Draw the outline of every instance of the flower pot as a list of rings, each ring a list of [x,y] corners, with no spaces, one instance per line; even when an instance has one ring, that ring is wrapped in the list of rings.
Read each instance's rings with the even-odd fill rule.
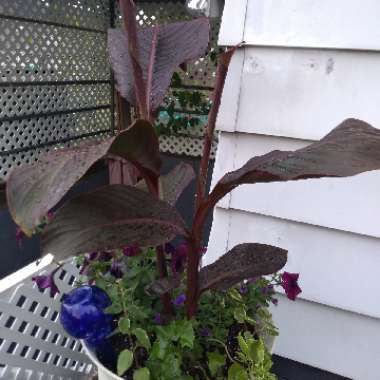
[[[95,352],[83,341],[82,340],[82,344],[85,352],[96,367],[97,368],[98,376],[98,380],[123,380],[123,379],[112,372],[108,369],[99,361]],[[275,337],[272,336],[264,338],[267,349],[271,352],[273,352],[273,349],[275,341]]]
[[[108,369],[99,361],[95,352],[83,341],[82,340],[82,344],[85,352],[96,367],[98,372],[98,380],[123,380],[123,379],[112,372]]]

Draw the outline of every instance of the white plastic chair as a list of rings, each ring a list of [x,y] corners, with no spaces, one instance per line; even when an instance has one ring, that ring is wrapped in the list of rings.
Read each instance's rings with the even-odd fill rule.
[[[39,264],[33,263],[8,277],[0,281],[0,379],[9,380],[78,380],[89,379],[93,370],[93,366],[88,358],[84,353],[80,342],[67,335],[63,330],[59,321],[59,311],[61,295],[70,290],[78,273],[78,268],[71,262],[64,265],[56,274],[56,282],[61,292],[51,299],[48,289],[41,293],[31,279],[34,275],[48,272],[53,268],[52,261],[52,256],[46,256]]]

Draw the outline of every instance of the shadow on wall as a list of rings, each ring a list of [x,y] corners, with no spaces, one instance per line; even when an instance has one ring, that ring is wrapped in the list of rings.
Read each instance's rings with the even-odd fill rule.
[[[0,274],[0,279],[14,272],[37,259],[40,254],[40,238],[36,236],[30,239],[25,238],[20,245],[16,240],[16,226],[6,209],[0,212],[0,253],[1,257]],[[80,182],[70,191],[66,199],[83,192],[91,190],[108,183],[108,171],[104,168]],[[195,181],[184,191],[178,201],[177,206],[184,220],[189,224],[192,217],[194,200],[193,197],[195,186]],[[163,155],[164,163],[162,171],[165,174],[181,162],[189,162],[197,173],[199,165],[199,159],[194,158],[171,156],[173,155]],[[207,222],[204,236],[205,246],[207,243],[211,225],[211,216]],[[209,172],[208,185],[210,187],[211,175],[213,166],[213,162]]]

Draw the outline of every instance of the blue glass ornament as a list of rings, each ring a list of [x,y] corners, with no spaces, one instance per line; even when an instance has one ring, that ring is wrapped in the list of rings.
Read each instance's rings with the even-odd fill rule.
[[[95,286],[83,286],[73,289],[70,293],[64,296],[61,306],[60,320],[65,330],[72,336],[79,339],[83,339],[91,345],[96,346],[102,343],[110,335],[113,330],[113,320],[112,316],[105,313],[104,310],[111,305],[111,301],[108,295],[101,289]]]

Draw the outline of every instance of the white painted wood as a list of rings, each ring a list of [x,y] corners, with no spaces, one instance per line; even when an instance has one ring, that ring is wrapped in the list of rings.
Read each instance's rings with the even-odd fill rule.
[[[226,252],[238,244],[245,242],[256,242],[278,246],[288,250],[288,262],[284,270],[300,273],[300,284],[303,290],[299,297],[309,300],[346,310],[370,316],[380,318],[380,306],[377,295],[380,291],[380,284],[373,280],[378,278],[380,265],[380,239],[346,233],[341,231],[303,224],[231,209],[226,211],[218,207],[215,213],[215,223],[212,228],[209,248],[205,260],[205,265],[213,262],[221,254]]]
[[[222,46],[234,46],[242,42],[244,37],[245,19],[246,15],[247,5],[249,0],[225,0],[225,4],[223,12],[222,21],[220,30],[218,43]]]
[[[245,25],[244,40],[251,45],[298,47],[332,48],[345,49],[357,49],[380,50],[380,25],[379,21],[380,9],[380,1],[374,0],[249,0]]]
[[[290,220],[352,232],[380,238],[380,213],[373,210],[380,210],[380,171],[374,171],[347,178],[338,179],[334,178],[305,180],[290,182],[281,182],[266,184],[243,185],[234,190],[231,194],[229,207]],[[309,142],[291,139],[247,134],[235,134],[231,136],[223,133],[220,138],[221,143],[227,137],[229,146],[233,145],[232,139],[235,138],[236,152],[234,162],[234,169],[239,168],[254,155],[260,155],[276,149],[285,150],[292,150],[300,148],[308,144]],[[226,158],[220,150],[222,160]],[[218,161],[215,166],[219,167],[220,163]],[[221,206],[226,207],[222,202]]]
[[[285,297],[280,297],[279,306],[273,308],[274,322],[280,329],[280,336],[276,339],[275,353],[282,356],[356,380],[379,380],[378,366],[380,357],[378,345],[380,338],[380,320],[342,311],[315,303],[299,300],[295,302],[288,301]]]
[[[231,60],[222,96],[220,110],[217,119],[217,129],[231,132],[236,130],[236,125],[240,101],[240,94],[242,86],[241,80],[242,80],[244,62],[245,58],[245,49],[241,48],[235,52]]]
[[[329,179],[242,186],[220,202],[215,211],[210,241],[204,264],[210,263],[236,244],[247,241],[278,245],[289,250],[289,259],[286,270],[301,273],[300,281],[303,291],[298,302],[292,303],[281,297],[280,306],[274,309],[275,321],[281,332],[276,351],[280,355],[358,380],[375,380],[379,378],[377,364],[380,357],[378,346],[380,335],[380,307],[377,301],[380,286],[378,282],[380,263],[380,172],[372,172],[345,179]],[[244,25],[245,52],[242,76],[237,78],[235,63],[227,80],[227,87],[234,90],[223,104],[218,127],[221,132],[213,182],[220,178],[226,171],[239,168],[252,156],[264,154],[274,149],[298,149],[322,137],[344,119],[350,117],[362,118],[380,129],[380,22],[380,2],[374,0],[247,0],[247,12],[241,13],[239,22],[232,10],[224,13],[221,41],[233,41],[238,44],[236,25]],[[230,8],[239,2],[229,1]],[[241,86],[240,91],[236,89],[237,83]]]
[[[229,246],[228,239],[229,241],[230,225],[232,215],[231,211],[218,207],[214,210],[213,221],[208,245],[206,254],[202,257],[202,265],[207,265],[212,263],[218,259],[222,255],[228,251]]]
[[[356,52],[262,48],[246,48],[244,68],[241,80],[235,80],[241,84],[240,105],[236,123],[228,122],[220,123],[219,128],[230,132],[233,125],[237,131],[291,137],[310,140],[318,140],[346,118],[351,117],[362,119],[380,128],[380,114],[378,105],[380,104],[380,54],[371,52]],[[234,80],[229,78],[229,88]],[[228,107],[221,111],[227,113]]]

